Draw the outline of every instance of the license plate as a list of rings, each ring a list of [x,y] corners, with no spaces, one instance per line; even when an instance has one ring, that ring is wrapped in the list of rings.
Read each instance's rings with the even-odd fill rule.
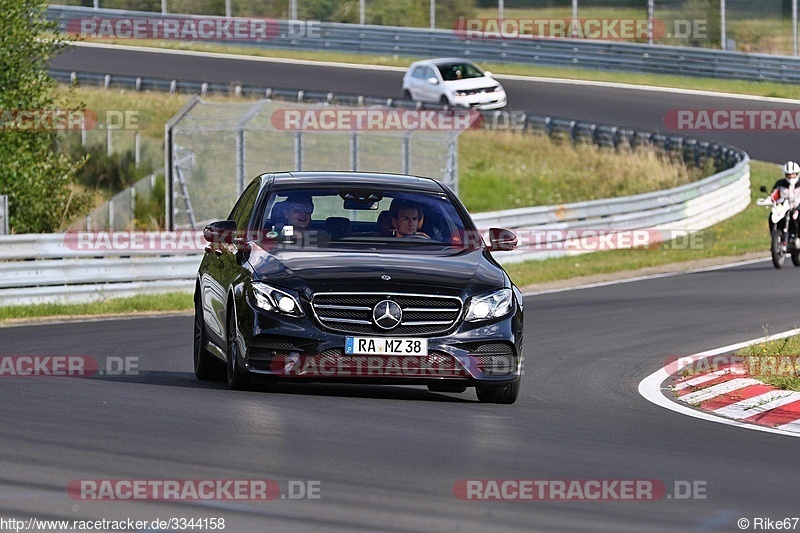
[[[428,356],[428,343],[427,339],[410,338],[362,337],[346,337],[345,348],[345,354],[350,355],[397,355]]]

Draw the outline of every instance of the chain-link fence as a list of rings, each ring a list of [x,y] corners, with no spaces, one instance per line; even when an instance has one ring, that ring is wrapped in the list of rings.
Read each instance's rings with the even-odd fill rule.
[[[68,229],[75,231],[98,231],[153,230],[160,229],[163,225],[163,180],[159,171],[139,180],[133,185],[114,195],[110,200],[95,208],[87,215],[73,222]]]
[[[211,103],[196,99],[167,126],[168,196],[168,229],[198,228],[211,221],[225,218],[243,189],[252,178],[266,172],[309,170],[388,172],[435,177],[457,189],[457,137],[460,131],[442,112],[389,109],[377,107],[352,108],[320,104],[298,104],[265,100],[247,104]],[[429,127],[418,127],[421,114]],[[362,128],[356,126],[357,120],[363,120]],[[411,119],[418,121],[409,127]]]

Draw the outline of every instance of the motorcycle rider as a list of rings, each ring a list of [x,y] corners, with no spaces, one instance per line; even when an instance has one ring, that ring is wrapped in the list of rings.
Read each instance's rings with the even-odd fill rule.
[[[785,201],[791,202],[792,210],[790,217],[790,225],[789,230],[791,237],[796,238],[797,234],[797,224],[798,212],[797,208],[800,203],[800,188],[796,187],[800,178],[800,165],[794,161],[787,161],[782,168],[785,177],[777,181],[773,187],[770,197],[774,203],[781,203]],[[768,216],[769,231],[771,235],[774,228],[774,224]]]

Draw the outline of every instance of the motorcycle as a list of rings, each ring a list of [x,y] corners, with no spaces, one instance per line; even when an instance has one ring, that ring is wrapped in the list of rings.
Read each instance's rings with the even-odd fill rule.
[[[788,252],[795,267],[800,266],[800,243],[797,235],[790,233],[790,219],[797,222],[798,214],[797,208],[800,198],[782,198],[776,202],[770,197],[757,199],[756,204],[760,206],[771,207],[770,219],[773,225],[771,237],[771,256],[773,264],[776,269],[782,268]],[[766,187],[762,186],[759,191],[767,193]]]

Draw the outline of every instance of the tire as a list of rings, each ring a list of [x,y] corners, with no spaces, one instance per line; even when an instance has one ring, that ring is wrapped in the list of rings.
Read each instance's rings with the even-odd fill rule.
[[[440,105],[448,107],[451,107],[451,105],[447,97],[443,95],[440,99]]]
[[[782,268],[785,260],[785,253],[782,241],[783,232],[780,228],[776,228],[772,233],[771,246],[771,255],[773,264],[776,269]]]
[[[197,379],[203,381],[215,380],[220,378],[220,370],[221,366],[220,361],[216,358],[206,349],[207,343],[207,338],[203,316],[202,306],[199,302],[195,302],[195,308],[193,354],[194,372]]]
[[[231,308],[229,312],[227,332],[227,356],[226,360],[227,376],[227,383],[230,389],[235,390],[248,390],[250,386],[248,376],[239,368],[239,360],[241,356],[236,339],[236,325],[235,310]]]
[[[412,96],[409,90],[407,90],[407,89],[403,91],[403,95],[402,96],[403,100],[413,100]]]
[[[517,400],[519,393],[521,380],[517,380],[516,382],[502,386],[476,386],[477,397],[481,403],[506,404],[513,404]]]
[[[438,383],[427,385],[428,390],[432,392],[451,393],[462,393],[466,391],[467,387],[466,385],[462,385],[455,383]]]
[[[791,259],[794,266],[796,267],[800,267],[800,250],[792,250],[790,256],[791,254]]]

